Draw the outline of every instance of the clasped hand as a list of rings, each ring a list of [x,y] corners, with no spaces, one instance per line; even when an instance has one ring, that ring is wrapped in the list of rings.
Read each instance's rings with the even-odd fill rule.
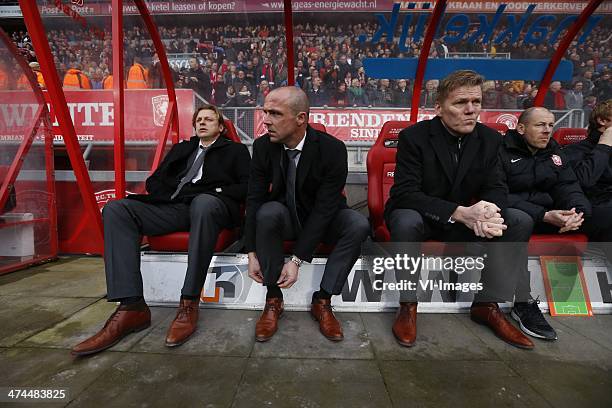
[[[482,200],[477,203],[469,207],[458,206],[452,217],[474,231],[475,235],[479,237],[488,238],[500,237],[507,228],[501,215],[501,209],[493,203]]]
[[[552,225],[556,226],[560,228],[558,232],[563,233],[570,231],[578,230],[581,226],[584,221],[583,212],[577,213],[574,207],[570,210],[555,210],[547,211],[544,216],[543,221]]]

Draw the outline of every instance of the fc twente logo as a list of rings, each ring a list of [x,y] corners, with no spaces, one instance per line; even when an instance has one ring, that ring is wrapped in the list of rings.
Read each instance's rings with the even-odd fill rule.
[[[496,123],[500,123],[505,125],[510,129],[515,129],[518,121],[518,119],[515,115],[509,114],[502,114],[497,117],[496,122]]]
[[[159,127],[161,127],[164,125],[164,121],[166,116],[169,102],[169,99],[167,95],[158,95],[151,98],[152,105],[154,124]]]
[[[71,0],[71,3],[78,6],[83,6],[84,4],[84,0]]]

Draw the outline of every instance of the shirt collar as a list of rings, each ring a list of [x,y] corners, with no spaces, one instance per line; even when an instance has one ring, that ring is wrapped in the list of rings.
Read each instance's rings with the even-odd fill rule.
[[[203,149],[208,148],[209,148],[213,145],[218,141],[220,136],[214,141],[214,142],[207,146],[204,146],[201,139],[199,141],[199,147]]]
[[[283,145],[285,150],[297,150],[301,152],[303,149],[304,144],[306,139],[306,133],[307,135],[306,131],[305,134],[301,141],[298,144],[294,149],[290,149],[285,145]]]

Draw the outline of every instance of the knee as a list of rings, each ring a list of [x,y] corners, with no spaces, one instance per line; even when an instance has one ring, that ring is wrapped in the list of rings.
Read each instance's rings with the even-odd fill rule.
[[[224,209],[224,203],[218,198],[214,196],[207,194],[200,194],[193,199],[190,205],[190,212],[192,216],[214,216],[220,214]]]
[[[507,208],[502,211],[502,216],[508,228],[508,232],[515,234],[519,238],[526,240],[528,240],[533,231],[535,222],[531,216],[525,212],[521,210],[513,208]]]
[[[102,209],[102,217],[104,221],[109,221],[114,217],[118,215],[126,209],[126,205],[125,200],[113,200],[106,203]]]
[[[353,210],[349,210],[354,212],[349,219],[349,223],[348,232],[353,239],[358,242],[362,242],[366,240],[370,233],[370,225],[366,217],[359,213]]]
[[[263,204],[258,210],[256,214],[256,222],[258,227],[272,227],[282,220],[282,215],[285,210],[284,205],[278,202],[274,201],[270,201]]]
[[[390,231],[392,241],[405,241],[409,242],[414,241],[420,241],[424,232],[424,222],[422,216],[417,211],[409,209],[397,209],[392,212],[388,221],[388,227]]]

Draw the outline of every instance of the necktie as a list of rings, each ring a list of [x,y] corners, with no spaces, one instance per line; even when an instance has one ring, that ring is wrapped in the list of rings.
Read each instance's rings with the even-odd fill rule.
[[[454,147],[453,158],[453,162],[456,170],[457,166],[458,168],[461,153],[462,143],[462,137],[457,137],[457,142],[455,146]]]
[[[300,221],[297,212],[296,199],[296,195],[295,191],[297,168],[295,160],[300,153],[300,150],[284,150],[289,158],[288,162],[286,176],[286,201],[295,229],[300,230]]]
[[[173,194],[171,195],[171,199],[174,199],[180,192],[184,185],[191,181],[196,175],[203,164],[207,148],[200,145],[199,148],[202,151],[193,163],[191,167],[187,173],[183,177],[180,182]]]

